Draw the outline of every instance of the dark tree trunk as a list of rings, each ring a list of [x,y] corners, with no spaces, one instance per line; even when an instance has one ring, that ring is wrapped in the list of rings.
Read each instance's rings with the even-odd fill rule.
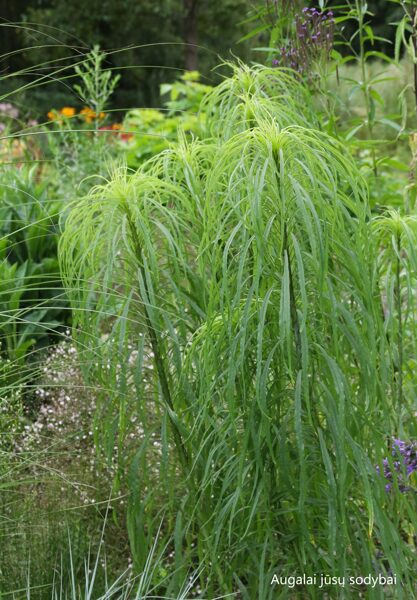
[[[197,46],[198,42],[198,0],[183,0],[184,4],[184,32],[185,52],[185,69],[191,71],[198,70],[198,50]]]

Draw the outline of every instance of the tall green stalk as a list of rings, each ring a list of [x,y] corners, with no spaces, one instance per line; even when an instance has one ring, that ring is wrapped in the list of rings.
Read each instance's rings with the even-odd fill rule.
[[[401,254],[402,250],[401,245],[401,232],[398,230],[396,240],[396,248],[397,256],[396,258],[395,273],[396,282],[395,291],[397,315],[398,329],[397,343],[398,349],[398,371],[397,375],[398,379],[398,407],[401,408],[403,401],[403,362],[404,358],[403,347],[403,326],[401,284]]]
[[[361,87],[365,103],[367,119],[367,127],[370,141],[373,142],[374,136],[373,132],[374,128],[375,110],[375,102],[371,95],[370,85],[367,70],[367,60],[365,44],[365,19],[367,12],[367,3],[363,0],[355,0],[356,15],[359,40],[359,52],[358,61],[360,65],[362,82],[361,80]],[[376,177],[378,174],[375,149],[372,143],[371,148],[372,161],[374,174]]]

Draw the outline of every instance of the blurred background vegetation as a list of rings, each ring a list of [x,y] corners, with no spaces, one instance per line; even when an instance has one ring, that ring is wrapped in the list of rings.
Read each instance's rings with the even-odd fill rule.
[[[66,0],[0,0],[0,13],[2,24],[2,55],[1,72],[16,73],[45,62],[42,72],[46,75],[54,64],[72,65],[77,53],[83,54],[96,43],[108,51],[115,50],[108,58],[108,67],[117,69],[123,76],[114,98],[114,106],[123,109],[135,106],[151,106],[158,103],[160,83],[174,80],[184,70],[199,70],[208,84],[220,80],[212,70],[219,62],[219,57],[230,58],[232,54],[244,59],[249,57],[251,40],[239,42],[252,27],[244,22],[253,8],[252,0],[224,0],[212,2],[205,0],[125,0],[117,2],[110,0],[75,0],[69,4]],[[53,105],[58,106],[68,101],[68,89],[63,80],[54,85],[48,84],[48,95],[44,93],[42,87],[25,98],[20,98],[20,104],[31,103],[30,112],[45,112]],[[25,83],[25,78],[39,78],[40,73],[38,68],[36,73],[24,73],[11,79],[14,89]]]
[[[113,100],[113,107],[117,109],[159,105],[159,87],[161,83],[174,81],[182,70],[199,70],[203,82],[211,84],[219,83],[220,74],[213,70],[221,58],[229,59],[233,56],[247,61],[257,56],[251,53],[253,47],[268,41],[260,31],[258,36],[252,36],[257,13],[266,3],[255,0],[169,0],[125,0],[117,2],[110,0],[73,0],[70,5],[66,0],[0,0],[1,36],[1,71],[3,75],[13,73],[13,77],[2,83],[2,93],[14,90],[59,66],[72,65],[78,54],[83,55],[96,44],[111,53],[107,56],[107,67],[115,69],[123,75]],[[69,89],[64,78],[54,84],[49,83],[47,95],[42,86],[25,93],[18,93],[20,109],[34,116],[44,115],[52,106],[60,106],[68,102]],[[373,14],[372,25],[375,35],[388,41],[376,40],[376,49],[393,54],[393,38],[395,30],[390,24],[401,19],[402,9],[388,0],[371,0],[367,5]],[[343,28],[343,37],[349,39],[356,25],[348,21]],[[341,5],[337,0],[331,0],[327,6]]]

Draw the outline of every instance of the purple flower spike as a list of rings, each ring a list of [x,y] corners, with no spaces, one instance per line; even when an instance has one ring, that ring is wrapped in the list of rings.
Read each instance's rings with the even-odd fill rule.
[[[331,11],[322,11],[315,7],[304,7],[298,12],[294,12],[294,25],[295,29],[293,38],[289,40],[279,52],[281,58],[280,63],[282,66],[291,68],[299,72],[303,75],[307,74],[308,79],[315,76],[314,69],[314,64],[328,61],[330,58],[334,34],[334,28],[330,19]],[[285,0],[285,6],[290,6],[291,4],[289,0]]]
[[[392,457],[398,459],[391,462],[397,475],[397,479],[399,484],[399,488],[402,493],[409,491],[411,488],[404,484],[404,478],[403,474],[405,469],[407,478],[414,472],[417,472],[417,442],[412,442],[408,443],[402,440],[395,438],[393,438],[391,446],[391,453]],[[393,475],[390,469],[390,465],[388,459],[386,458],[382,461],[383,469],[383,475],[389,482],[385,487],[386,491],[390,491],[392,487]],[[378,465],[376,468],[378,474],[381,474],[381,470]]]

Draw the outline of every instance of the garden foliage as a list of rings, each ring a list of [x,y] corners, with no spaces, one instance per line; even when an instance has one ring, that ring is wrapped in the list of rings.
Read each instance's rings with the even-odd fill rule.
[[[404,392],[403,370],[410,355],[405,349],[402,297],[405,265],[398,242],[402,239],[413,262],[414,230],[411,223],[394,227],[397,243],[390,256],[391,219],[372,222],[366,183],[340,142],[319,130],[308,90],[287,70],[242,66],[203,100],[210,138],[180,142],[144,164],[134,175],[118,168],[109,180],[72,207],[60,244],[62,271],[74,311],[74,326],[87,379],[103,390],[99,411],[100,441],[110,454],[118,447],[120,478],[126,470],[131,491],[128,528],[137,568],[142,567],[162,514],[162,532],[171,540],[177,574],[182,576],[192,563],[201,567],[207,596],[239,590],[245,598],[271,597],[270,579],[278,564],[280,572],[369,573],[376,568],[384,573],[395,572],[403,583],[396,597],[407,597],[414,558],[405,533],[415,520],[410,499],[398,493],[387,496],[384,481],[374,466],[382,460],[386,436],[402,427],[402,416],[410,413]],[[130,457],[125,452],[132,413],[140,416],[147,436]],[[379,243],[387,244],[386,263],[378,259]],[[159,439],[156,473],[152,433]],[[396,269],[397,288],[390,275]],[[356,597],[353,588],[345,597]]]
[[[233,594],[241,598],[323,598],[323,590],[272,586],[273,575],[396,576],[398,586],[328,588],[329,597],[415,598],[415,506],[417,458],[415,415],[416,318],[415,305],[417,262],[415,91],[409,81],[415,77],[415,2],[393,2],[398,20],[392,57],[381,53],[387,41],[379,38],[366,1],[348,0],[343,7],[321,1],[319,7],[286,0],[269,2],[251,16],[262,21],[251,37],[269,45],[257,49],[268,64],[221,63],[222,82],[214,87],[202,83],[194,70],[161,87],[163,108],[132,108],[123,115],[112,113],[113,94],[118,92],[117,53],[94,47],[85,57],[77,48],[73,66],[69,57],[40,65],[40,78],[21,85],[17,97],[43,87],[46,78],[73,86],[72,101],[49,105],[46,122],[39,124],[10,103],[7,88],[0,104],[0,507],[0,594],[41,598],[220,597]]]

